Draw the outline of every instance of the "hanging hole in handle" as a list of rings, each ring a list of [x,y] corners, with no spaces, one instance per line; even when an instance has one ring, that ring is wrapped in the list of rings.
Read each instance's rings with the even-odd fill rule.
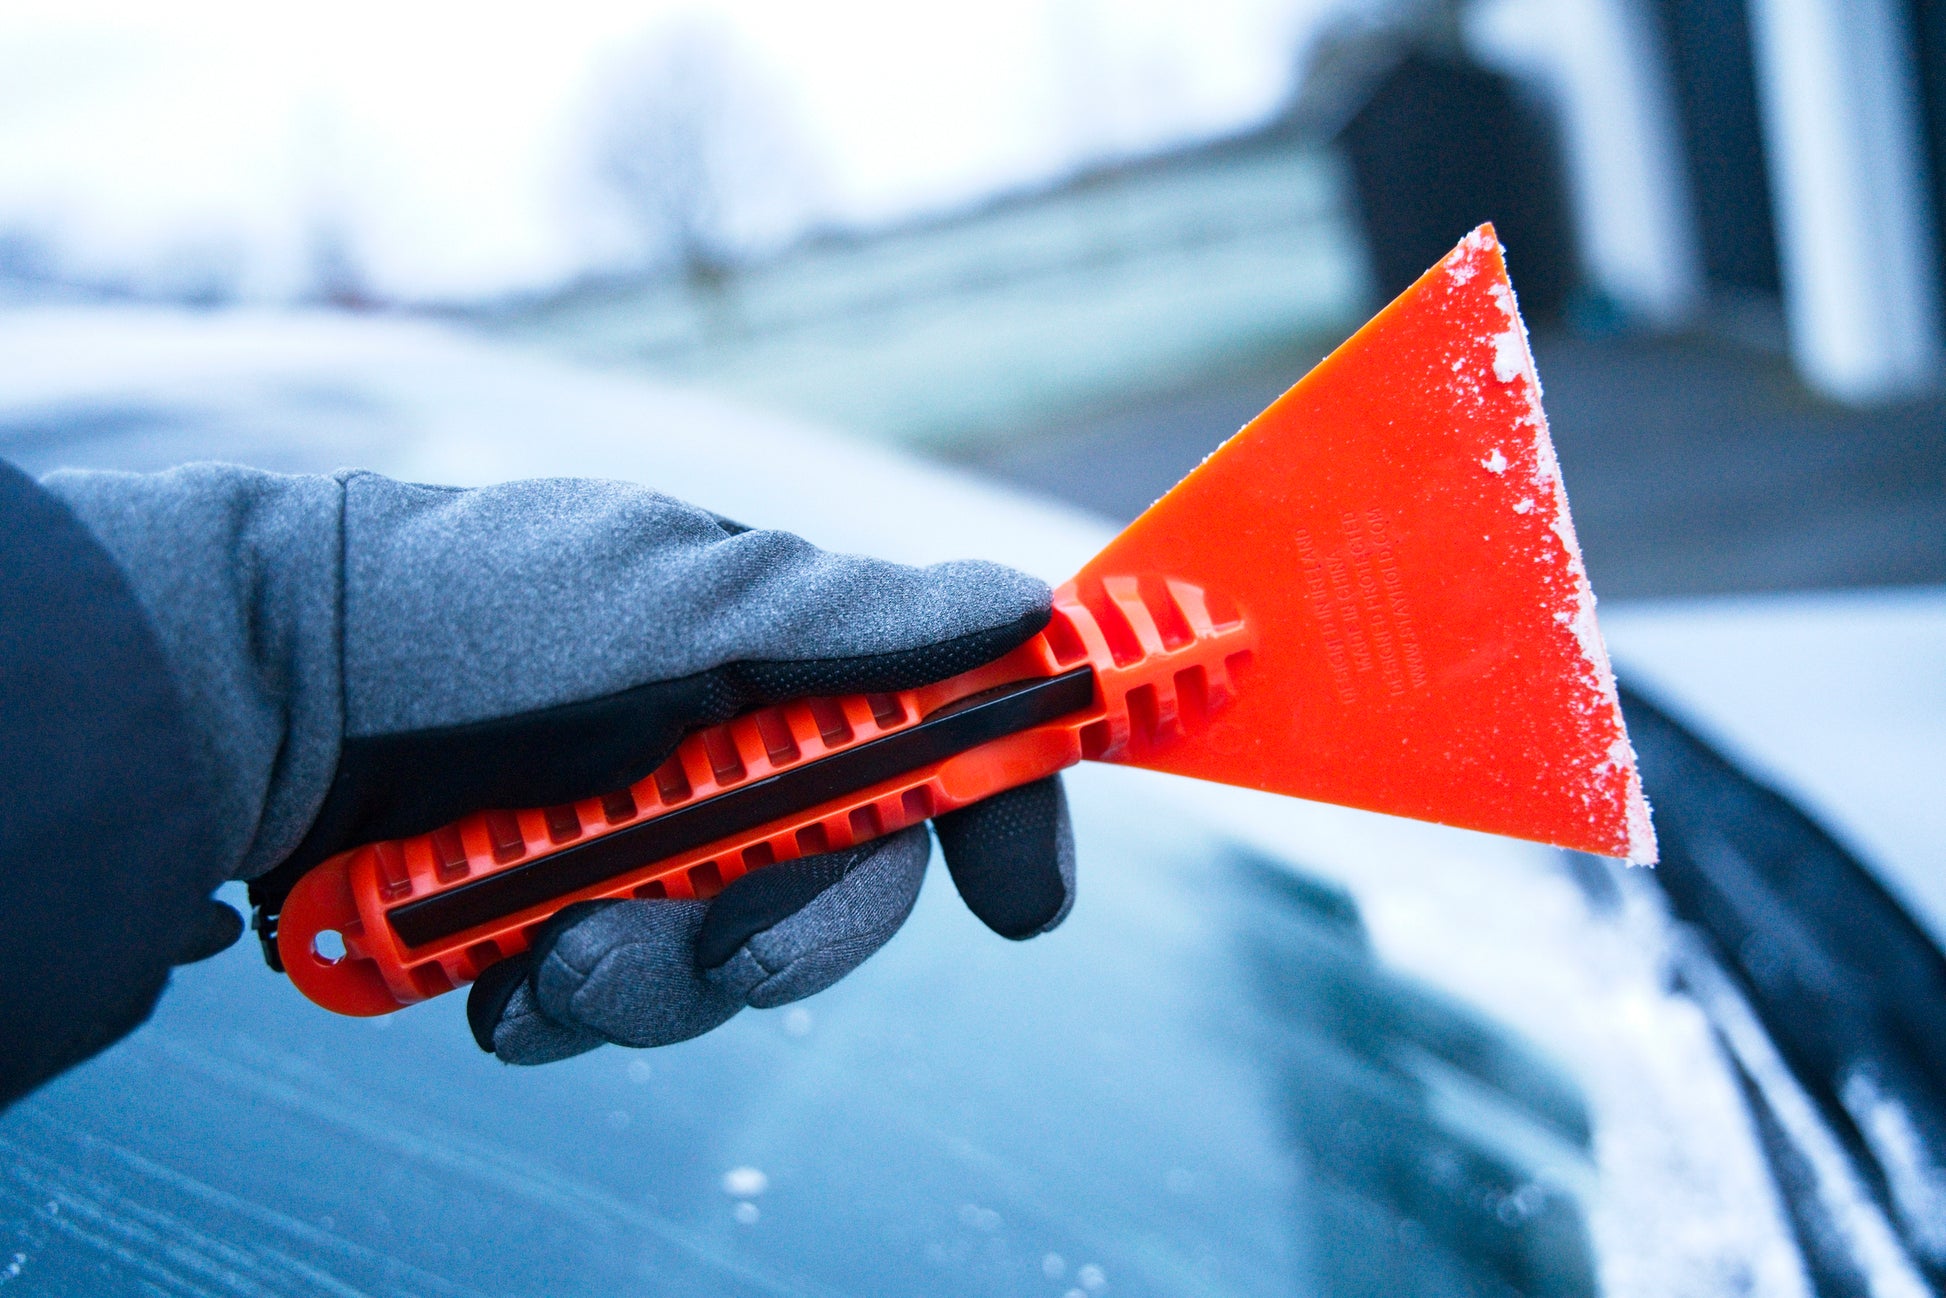
[[[336,965],[346,957],[347,950],[342,933],[334,929],[324,929],[314,935],[311,945],[313,953],[325,965]]]

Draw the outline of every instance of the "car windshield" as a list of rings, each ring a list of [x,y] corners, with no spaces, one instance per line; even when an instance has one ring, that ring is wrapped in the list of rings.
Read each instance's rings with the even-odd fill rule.
[[[308,1004],[246,944],[178,973],[154,1020],[127,1042],[17,1105],[0,1123],[13,1254],[41,1293],[943,1292],[1048,1294],[1413,1292],[1586,1294],[1656,1276],[1759,1281],[1796,1274],[1789,1197],[1771,1188],[1765,1142],[1696,1002],[1712,964],[1685,955],[1688,986],[1670,985],[1664,960],[1689,950],[1650,877],[1589,858],[1121,770],[1084,768],[1071,775],[1085,902],[1055,939],[994,943],[935,877],[901,937],[851,979],[797,1007],[745,1013],[705,1038],[650,1053],[605,1050],[542,1069],[506,1069],[472,1047],[457,996],[372,1021],[338,1018]],[[249,382],[201,378],[194,325],[134,323],[125,354],[97,358],[126,376],[155,345],[177,357],[167,381],[87,378],[6,413],[9,455],[141,468],[186,455],[250,455],[302,471],[356,457],[402,474],[458,481],[552,471],[631,475],[841,544],[927,559],[980,535],[1026,562],[1071,566],[1104,535],[1098,527],[737,409],[378,323],[300,338]],[[825,516],[815,484],[838,481],[900,503],[881,518]],[[345,441],[277,434],[317,408],[352,412]],[[1697,625],[1664,617],[1632,637],[1645,652]],[[524,430],[565,411],[564,435],[537,450]],[[1650,761],[1684,761],[1674,740],[1644,751]],[[905,523],[916,511],[947,520],[921,534]],[[256,345],[275,354],[277,330],[255,325]],[[228,356],[223,324],[200,354]],[[675,424],[708,437],[640,437]],[[1652,784],[1671,815],[1689,803]],[[1795,868],[1772,849],[1763,870]]]
[[[156,1018],[129,1041],[17,1106],[4,1120],[9,1228],[44,1292],[504,1293],[519,1292],[1339,1293],[1377,1277],[1402,1290],[1592,1294],[1596,1267],[1580,1196],[1593,1177],[1589,1111],[1564,1070],[1480,1013],[1385,966],[1348,891],[1258,852],[1153,794],[1159,778],[1090,770],[1070,778],[1087,903],[1052,942],[994,943],[935,877],[900,938],[857,975],[799,1007],[746,1013],[704,1038],[650,1053],[605,1050],[539,1070],[503,1068],[473,1047],[457,996],[375,1020],[342,1019],[309,1005],[246,944],[179,973]],[[437,432],[402,412],[453,398],[444,378],[403,402],[342,349],[331,375],[299,381],[303,405],[376,412],[391,441],[274,440],[293,379],[224,414],[175,388],[115,407],[57,402],[11,416],[9,454],[143,467],[142,456],[221,455],[240,437],[250,455],[302,469],[354,454],[407,464],[437,451]],[[858,464],[819,465],[816,452],[740,473],[755,432],[718,412],[718,439],[694,461],[621,461],[613,471],[734,483],[761,517],[797,508],[823,477],[858,482]],[[500,426],[516,435],[537,401],[560,409],[588,400],[588,381],[556,370],[509,383],[500,356],[466,346],[442,353],[465,360],[468,400],[501,386]],[[929,481],[896,464],[875,469],[887,486],[924,495]],[[1066,524],[1054,515],[1030,544],[1059,549]],[[669,417],[668,396],[650,391],[630,411]],[[492,427],[475,422],[468,445],[491,445]]]
[[[45,1292],[486,1293],[1344,1293],[1346,1279],[1388,1275],[1405,1291],[1593,1293],[1590,1245],[1572,1189],[1587,1178],[1588,1119],[1571,1083],[1481,1018],[1383,971],[1345,894],[1232,851],[1098,781],[1075,781],[1077,831],[1087,844],[1088,909],[1061,942],[1018,948],[991,943],[936,877],[902,937],[858,976],[803,1006],[745,1014],[704,1039],[646,1054],[606,1050],[541,1070],[507,1070],[473,1048],[456,999],[368,1022],[325,1017],[240,950],[180,976],[158,1018],[123,1047],[25,1104],[5,1125],[9,1218]]]

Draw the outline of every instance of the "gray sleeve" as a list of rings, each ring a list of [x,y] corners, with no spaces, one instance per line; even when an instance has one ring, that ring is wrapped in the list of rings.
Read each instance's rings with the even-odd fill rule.
[[[202,733],[225,775],[223,849],[232,877],[255,877],[290,853],[310,826],[330,786],[343,740],[458,726],[596,698],[737,661],[795,662],[902,651],[1010,622],[1047,606],[1043,583],[998,565],[968,561],[919,569],[821,550],[786,532],[728,530],[710,513],[635,485],[585,480],[539,480],[471,490],[401,484],[366,472],[301,478],[215,464],[150,475],[62,472],[45,479],[119,562],[157,631]]]
[[[42,481],[93,533],[120,565],[157,634],[199,736],[220,774],[215,821],[222,839],[212,846],[232,877],[252,877],[291,852],[309,825],[332,778],[343,730],[343,680],[340,652],[344,485],[337,478],[282,475],[223,465],[193,465],[162,473],[56,472]]]

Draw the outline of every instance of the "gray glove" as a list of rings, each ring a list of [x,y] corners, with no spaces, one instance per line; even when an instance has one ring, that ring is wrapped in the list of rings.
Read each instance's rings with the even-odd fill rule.
[[[474,986],[467,1013],[478,1042],[510,1063],[542,1063],[578,1054],[604,1042],[640,1047],[673,1043],[708,1032],[746,1006],[770,1008],[811,996],[850,972],[891,938],[916,903],[931,849],[926,829],[916,826],[854,849],[777,864],[742,876],[711,901],[624,901],[583,903],[563,909],[528,953],[494,966]],[[934,820],[953,878],[968,906],[995,931],[1012,938],[1032,937],[1058,926],[1073,902],[1074,859],[1066,805],[1057,777],[1011,791]]]
[[[624,787],[657,768],[684,734],[753,707],[804,695],[904,690],[996,659],[1046,625],[1050,595],[1039,581],[997,565],[964,561],[919,569],[821,551],[789,533],[752,531],[637,486],[581,480],[530,481],[470,491],[403,484],[365,473],[300,478],[204,464],[155,475],[60,473],[45,480],[114,556],[150,619],[221,782],[217,854],[228,877],[248,878],[261,915],[271,915],[304,869],[357,843],[425,832],[479,808],[559,805]],[[489,972],[468,1009],[480,1044],[514,1063],[558,1058],[606,1040],[642,1045],[678,1040],[717,1025],[743,1004],[776,1005],[825,987],[880,946],[909,912],[926,865],[923,829],[854,850],[766,868],[740,879],[712,902],[617,902],[565,911],[526,958]],[[1059,785],[1049,782],[940,819],[937,826],[954,880],[977,914],[1008,937],[1027,937],[1060,923],[1073,899],[1073,852]]]

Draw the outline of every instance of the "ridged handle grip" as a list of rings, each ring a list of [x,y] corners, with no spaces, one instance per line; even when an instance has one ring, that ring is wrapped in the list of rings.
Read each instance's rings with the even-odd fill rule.
[[[278,951],[293,983],[318,1005],[352,1016],[384,1014],[472,981],[489,965],[522,952],[553,913],[572,902],[614,898],[708,898],[751,869],[864,842],[1054,773],[1084,757],[1113,760],[1191,738],[1231,697],[1254,642],[1240,613],[1217,610],[1199,589],[1163,579],[1127,577],[1061,587],[1047,629],[995,663],[931,686],[897,693],[801,700],[757,710],[690,735],[658,770],[629,788],[561,807],[476,813],[429,834],[362,846],[322,862],[294,887],[277,920]]]

